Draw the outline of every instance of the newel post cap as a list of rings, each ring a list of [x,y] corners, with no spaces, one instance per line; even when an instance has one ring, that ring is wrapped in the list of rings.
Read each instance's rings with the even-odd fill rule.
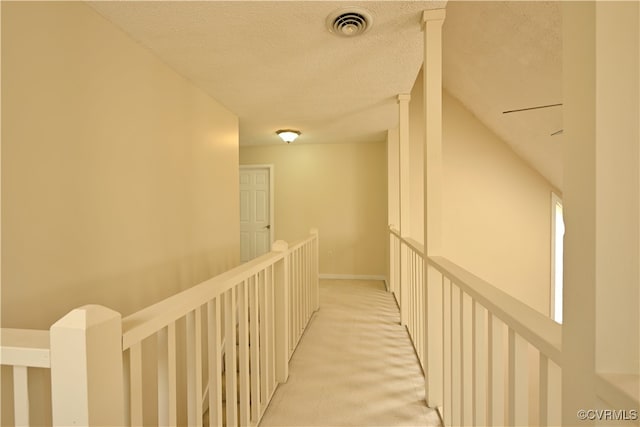
[[[284,252],[288,250],[289,246],[287,242],[283,240],[276,240],[272,245],[272,251],[279,252]]]

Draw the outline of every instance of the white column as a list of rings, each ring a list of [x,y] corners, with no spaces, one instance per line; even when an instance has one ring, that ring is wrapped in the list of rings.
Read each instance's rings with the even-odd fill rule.
[[[400,189],[399,168],[399,128],[389,130],[387,136],[388,188],[388,224],[394,226],[394,228],[399,229],[400,219],[400,197],[399,193]]]
[[[410,151],[409,128],[409,108],[410,94],[398,94],[399,116],[399,170],[400,218],[399,229],[401,237],[409,237],[410,229]],[[406,325],[408,321],[409,293],[407,289],[408,281],[408,253],[406,249],[401,246],[400,251],[400,310],[401,324]]]
[[[52,400],[53,425],[58,426],[82,425],[86,426],[111,425],[124,425],[123,363],[121,317],[119,313],[104,307],[95,305],[88,305],[72,311],[53,325],[50,330]]]
[[[639,52],[640,36],[639,1],[627,2],[596,2],[596,95],[596,201],[596,244],[596,371],[604,373],[640,374],[640,320],[638,306],[640,291],[640,279],[639,270],[640,258],[638,233],[639,225],[639,199],[640,193],[638,156],[640,144],[640,56]]]
[[[434,9],[423,12],[424,50],[424,69],[423,73],[424,85],[425,140],[424,147],[424,241],[425,255],[424,276],[426,291],[424,295],[424,307],[427,307],[424,346],[426,379],[425,384],[425,395],[428,406],[433,407],[442,405],[442,378],[440,374],[443,368],[441,342],[442,344],[442,313],[441,276],[433,269],[428,268],[426,260],[428,256],[440,255],[442,250],[442,175],[443,171],[442,160],[442,28],[446,13],[444,9]]]
[[[387,169],[388,199],[388,226],[399,230],[400,202],[400,197],[399,192],[400,188],[399,167],[399,128],[394,128],[387,131]],[[397,299],[399,298],[397,278],[397,271],[398,267],[396,262],[397,256],[392,236],[390,233],[387,242],[388,247],[387,254],[387,274],[389,291],[393,293]]]
[[[567,2],[563,4],[564,177],[563,200],[566,230],[565,234],[562,393],[562,425],[578,425],[577,410],[596,408],[595,372],[639,375],[639,322],[638,313],[639,285],[638,262],[639,184],[638,180],[640,120],[639,67],[640,53],[638,28],[640,23],[638,2]]]

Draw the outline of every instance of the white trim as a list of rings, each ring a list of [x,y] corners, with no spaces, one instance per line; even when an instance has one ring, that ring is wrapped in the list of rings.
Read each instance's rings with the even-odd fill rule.
[[[323,273],[318,275],[321,280],[377,280],[385,282],[385,286],[388,290],[388,285],[386,277],[382,275],[363,275],[341,274],[325,274]]]
[[[275,168],[273,164],[248,164],[244,165],[239,165],[240,169],[269,169],[269,186],[270,198],[269,202],[270,206],[270,247],[274,244],[275,238],[275,183],[274,168]]]

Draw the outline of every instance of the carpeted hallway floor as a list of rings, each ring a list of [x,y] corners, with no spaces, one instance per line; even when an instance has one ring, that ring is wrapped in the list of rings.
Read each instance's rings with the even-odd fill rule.
[[[298,427],[315,426],[440,426],[440,421],[436,411],[427,407],[424,400],[424,380],[405,327],[399,326],[399,312],[392,295],[386,292],[382,281],[322,280],[320,284],[321,306],[310,324],[290,362],[290,375],[287,383],[279,386],[261,422],[260,426],[294,426]]]

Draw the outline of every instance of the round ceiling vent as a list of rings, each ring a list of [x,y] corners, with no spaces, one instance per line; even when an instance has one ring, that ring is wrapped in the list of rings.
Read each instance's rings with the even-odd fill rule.
[[[337,35],[345,37],[354,37],[364,33],[372,26],[372,18],[368,11],[361,8],[344,8],[335,11],[327,17],[327,24],[329,31]]]

